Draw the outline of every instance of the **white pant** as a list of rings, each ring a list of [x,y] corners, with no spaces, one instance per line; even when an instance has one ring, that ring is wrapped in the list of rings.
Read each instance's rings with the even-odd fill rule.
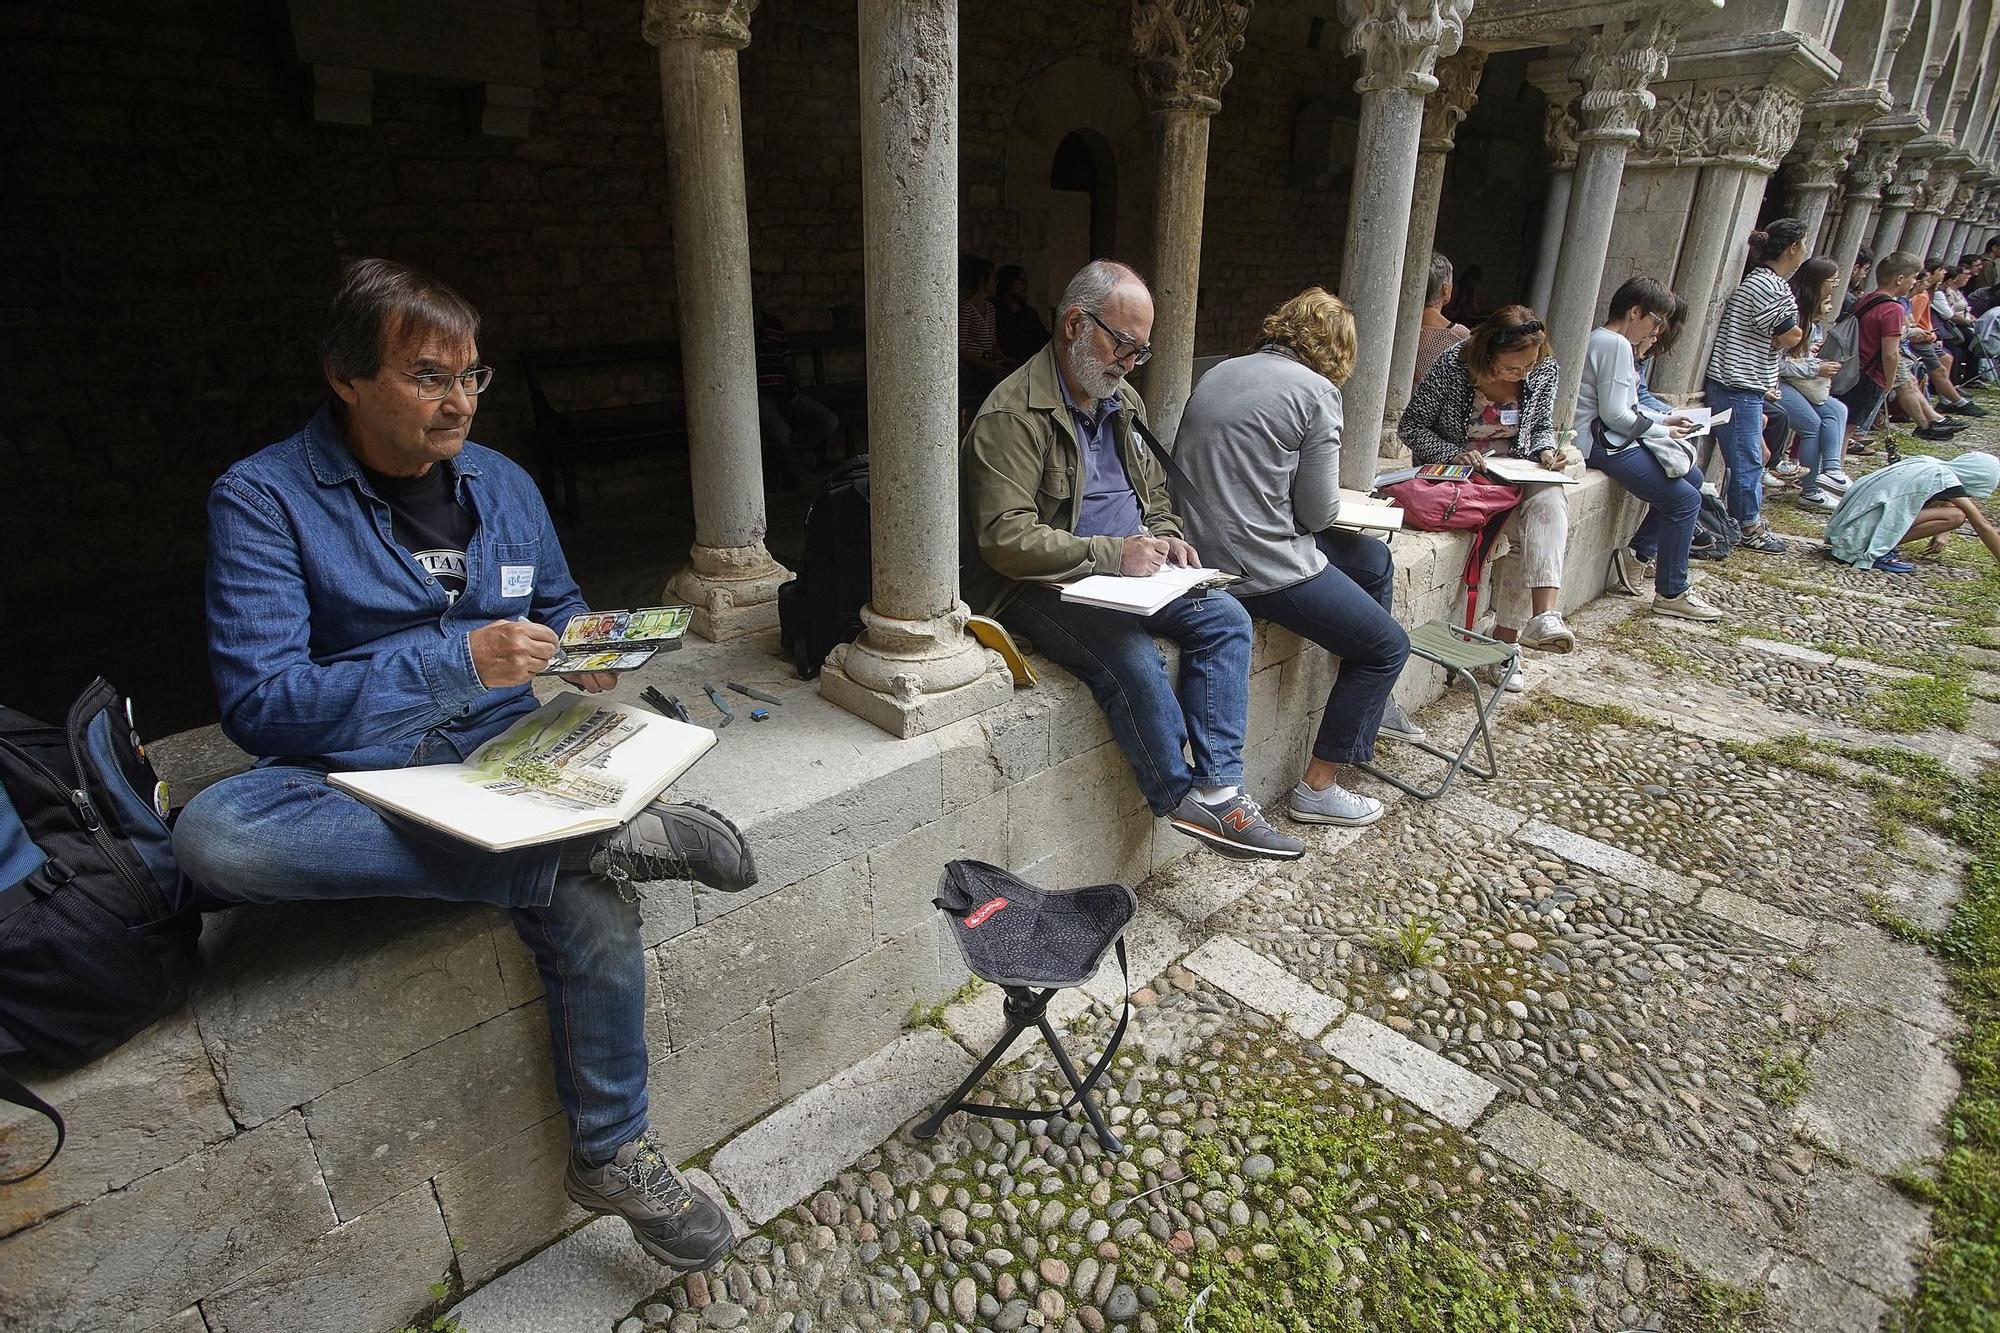
[[[1525,626],[1531,611],[1530,588],[1560,587],[1568,532],[1568,487],[1560,485],[1527,485],[1522,502],[1512,511],[1502,530],[1512,549],[1507,556],[1490,564],[1487,579],[1498,628],[1517,631]]]

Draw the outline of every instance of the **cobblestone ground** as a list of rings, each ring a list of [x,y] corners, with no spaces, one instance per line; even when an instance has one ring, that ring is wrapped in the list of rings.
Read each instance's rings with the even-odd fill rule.
[[[1914,1284],[1927,1223],[1892,1177],[1925,1171],[1954,1089],[1941,973],[1883,927],[1948,904],[1958,868],[1940,840],[1899,830],[1855,764],[1794,765],[1763,741],[1800,732],[1845,746],[1906,745],[1968,772],[1994,758],[1995,708],[1984,555],[1960,537],[1944,562],[1896,579],[1841,569],[1811,550],[1703,567],[1704,589],[1732,617],[1718,634],[1652,620],[1631,600],[1607,598],[1578,619],[1585,650],[1535,664],[1531,691],[1502,714],[1500,779],[1464,782],[1446,802],[1398,801],[1371,830],[1316,833],[1306,860],[1262,874],[1195,856],[1140,889],[1145,912],[1208,944],[1151,976],[1101,1098],[1128,1151],[1108,1158],[1075,1118],[1019,1124],[955,1116],[929,1144],[903,1129],[748,1238],[720,1271],[676,1283],[636,1309],[617,1332],[704,1329],[1287,1333],[1324,1330],[1863,1329],[1892,1316]],[[1061,1085],[1039,1047],[988,1084],[999,1099],[1048,1106]],[[1093,1051],[1115,1014],[1100,1005],[1068,1024],[1078,1051]],[[1463,706],[1437,705],[1420,719],[1437,735],[1466,723]],[[964,1005],[936,1020],[957,1033]]]

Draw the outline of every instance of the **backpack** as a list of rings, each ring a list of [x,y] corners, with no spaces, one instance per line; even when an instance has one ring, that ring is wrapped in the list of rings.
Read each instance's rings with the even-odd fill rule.
[[[1859,301],[1852,311],[1838,320],[1823,341],[1817,357],[1821,360],[1838,362],[1841,368],[1831,379],[1831,392],[1836,395],[1846,394],[1858,383],[1863,369],[1860,362],[1860,320],[1864,313],[1893,298],[1876,293]]]
[[[872,593],[869,461],[865,453],[838,466],[819,483],[806,518],[804,552],[797,577],[781,585],[777,596],[781,649],[792,661],[801,680],[815,678],[832,647],[855,640],[863,628],[859,615]]]
[[[1726,560],[1743,538],[1741,527],[1729,514],[1722,500],[1704,491],[1690,550],[1691,558],[1717,561]]]
[[[1475,472],[1466,479],[1445,481],[1417,476],[1383,488],[1383,492],[1405,510],[1405,526],[1424,531],[1470,530],[1475,534],[1461,574],[1465,589],[1465,625],[1472,630],[1478,617],[1482,572],[1503,526],[1523,496],[1520,487]]]
[[[200,922],[193,889],[173,861],[165,790],[131,727],[129,705],[116,689],[99,678],[80,695],[60,729],[0,706],[0,1065],[20,1060],[48,1068],[72,1068],[105,1054],[183,1002],[193,977]],[[43,1114],[56,1129],[56,1147],[39,1167],[0,1182],[13,1183],[43,1170],[60,1150],[66,1130],[60,1115],[1,1066],[0,1099]]]

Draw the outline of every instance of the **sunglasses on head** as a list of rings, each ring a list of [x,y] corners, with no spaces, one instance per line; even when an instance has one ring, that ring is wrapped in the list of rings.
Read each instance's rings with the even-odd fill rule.
[[[1528,340],[1543,332],[1544,326],[1541,321],[1534,320],[1500,330],[1495,339],[1495,348],[1506,349]]]

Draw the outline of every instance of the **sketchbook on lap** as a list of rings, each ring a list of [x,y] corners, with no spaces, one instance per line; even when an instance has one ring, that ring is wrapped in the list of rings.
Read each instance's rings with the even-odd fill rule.
[[[1235,576],[1212,568],[1168,565],[1148,577],[1093,575],[1058,585],[1064,600],[1142,615],[1151,615],[1196,586],[1217,586],[1234,580]]]
[[[622,825],[693,765],[717,739],[712,731],[618,703],[564,691],[486,743],[462,763],[330,774],[329,781],[381,810],[416,821],[487,850],[502,851],[606,831]]]
[[[1484,461],[1484,471],[1497,479],[1516,484],[1544,484],[1577,485],[1580,479],[1547,469],[1530,460],[1508,455],[1489,454]]]

